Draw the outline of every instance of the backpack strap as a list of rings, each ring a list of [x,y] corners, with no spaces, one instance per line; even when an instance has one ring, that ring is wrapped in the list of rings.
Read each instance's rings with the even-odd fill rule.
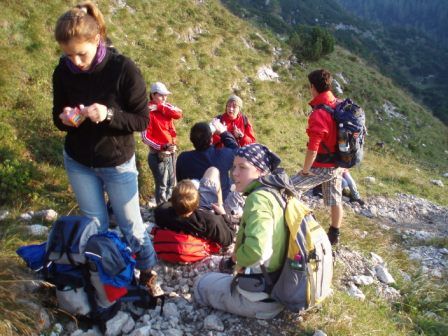
[[[69,248],[71,246],[75,235],[78,230],[80,224],[80,220],[76,220],[70,232],[69,237],[67,242],[64,241],[64,235],[61,235],[62,242],[63,244],[64,250],[71,265],[75,266],[75,263],[71,255]],[[62,227],[61,230],[62,232]]]
[[[269,273],[264,263],[260,267],[267,286],[266,291],[270,294],[281,273],[281,270],[274,272]],[[270,192],[276,199],[282,208],[283,210],[283,214],[285,214],[287,204],[283,196],[279,190],[265,185],[256,188],[254,191],[260,190],[264,190]],[[284,223],[287,229],[287,238],[286,242],[288,242],[290,233],[289,234],[289,229],[287,225],[285,215],[284,218]],[[287,247],[283,259],[284,261],[286,257],[288,252]]]
[[[326,111],[331,115],[334,117],[334,114],[335,110],[328,105],[324,104],[319,104],[313,107],[313,111],[318,109],[322,109]]]

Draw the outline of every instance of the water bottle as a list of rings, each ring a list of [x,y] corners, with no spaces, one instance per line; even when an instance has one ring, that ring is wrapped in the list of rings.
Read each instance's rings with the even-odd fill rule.
[[[345,153],[349,151],[349,145],[347,141],[346,134],[344,130],[343,125],[342,123],[339,124],[338,133],[338,143],[339,151],[343,153]]]
[[[294,257],[294,261],[293,259],[290,263],[291,268],[293,269],[302,271],[303,269],[302,259],[302,255],[299,253],[297,253]]]

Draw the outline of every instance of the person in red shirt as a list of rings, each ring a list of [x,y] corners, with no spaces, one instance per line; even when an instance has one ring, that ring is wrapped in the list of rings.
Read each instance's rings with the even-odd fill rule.
[[[337,125],[331,114],[318,106],[321,105],[327,105],[334,109],[339,101],[333,94],[331,90],[331,86],[333,79],[331,73],[322,69],[313,71],[307,76],[310,83],[310,90],[313,98],[309,103],[313,110],[308,119],[308,126],[306,131],[309,139],[303,167],[301,171],[291,179],[297,191],[302,192],[322,183],[322,188],[324,199],[324,204],[331,207],[331,224],[329,228],[328,235],[331,243],[334,245],[339,242],[339,229],[341,225],[343,216],[342,199],[342,189],[341,185],[343,169],[336,166],[334,159],[337,143]]]
[[[167,102],[167,96],[171,93],[162,82],[157,82],[151,85],[149,108],[149,116],[150,120],[147,129],[142,132],[142,139],[145,144],[149,146],[148,163],[153,175],[155,184],[155,193],[156,203],[160,204],[167,201],[170,197],[175,183],[175,175],[174,171],[175,163],[175,153],[177,149],[176,140],[176,132],[173,120],[182,118],[182,110],[176,106],[172,105]]]
[[[226,126],[228,131],[234,136],[238,143],[240,147],[242,147],[256,142],[254,132],[251,124],[246,116],[242,114],[243,102],[241,98],[236,95],[231,95],[227,100],[225,113],[216,117]],[[214,134],[213,139],[213,144],[219,148],[223,147],[220,136],[218,134]]]

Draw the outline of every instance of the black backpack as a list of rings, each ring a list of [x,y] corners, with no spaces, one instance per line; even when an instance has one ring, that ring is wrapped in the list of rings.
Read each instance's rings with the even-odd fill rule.
[[[345,99],[339,103],[334,109],[327,105],[321,104],[314,107],[314,109],[323,109],[332,115],[337,124],[337,142],[336,151],[332,152],[325,144],[322,144],[328,153],[322,154],[318,154],[316,158],[316,162],[325,163],[335,162],[338,167],[349,168],[359,164],[363,158],[363,148],[367,131],[365,124],[365,114],[364,110],[350,99]]]

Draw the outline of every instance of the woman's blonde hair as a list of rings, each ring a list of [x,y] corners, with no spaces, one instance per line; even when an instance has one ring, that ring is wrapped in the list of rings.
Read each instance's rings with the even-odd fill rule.
[[[182,180],[174,187],[173,192],[171,198],[171,202],[174,209],[177,215],[184,217],[195,210],[199,207],[199,193],[195,186],[191,180]]]
[[[59,17],[55,29],[55,38],[58,43],[67,43],[73,38],[77,38],[86,41],[93,41],[98,34],[99,34],[102,41],[106,41],[107,36],[104,18],[102,14],[96,5],[90,1],[86,1],[74,7]]]

